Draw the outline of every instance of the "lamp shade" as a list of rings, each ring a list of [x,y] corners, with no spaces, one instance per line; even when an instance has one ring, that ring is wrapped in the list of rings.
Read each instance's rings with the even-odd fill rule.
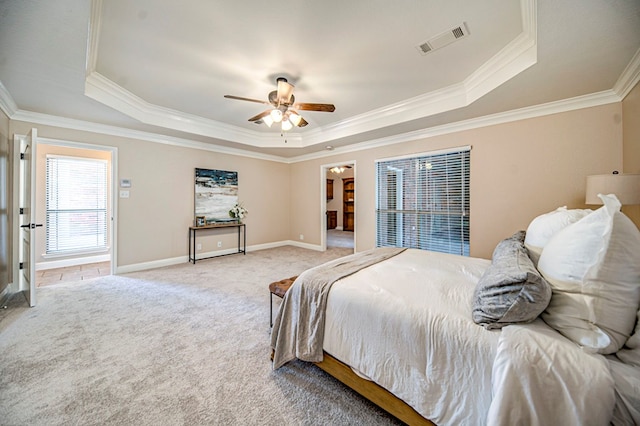
[[[633,205],[640,204],[640,174],[606,174],[604,175],[593,175],[587,177],[586,192],[586,204],[602,205],[602,201],[598,198],[598,194],[614,194],[618,199],[622,205]]]

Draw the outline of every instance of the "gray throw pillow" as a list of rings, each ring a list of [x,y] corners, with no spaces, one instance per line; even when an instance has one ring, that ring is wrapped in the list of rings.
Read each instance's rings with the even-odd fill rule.
[[[550,286],[537,270],[529,257],[524,245],[525,231],[519,231],[511,237],[501,241],[496,247],[493,254],[492,263],[480,279],[476,287],[474,294],[472,317],[474,322],[488,329],[501,328],[505,325],[530,322],[536,319],[545,309],[549,303],[552,293]]]

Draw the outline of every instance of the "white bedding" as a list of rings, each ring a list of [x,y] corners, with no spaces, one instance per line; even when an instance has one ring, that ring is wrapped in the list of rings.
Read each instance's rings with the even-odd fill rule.
[[[471,321],[471,299],[476,283],[491,261],[410,249],[393,258],[369,267],[335,283],[328,297],[324,344],[325,351],[359,371],[390,391],[413,407],[422,415],[438,424],[484,424],[491,400],[491,368],[500,336],[500,331],[488,331]]]
[[[586,352],[539,319],[528,325],[511,325],[503,329],[493,369],[493,398],[488,417],[488,425],[608,425],[611,420],[615,401],[614,384],[607,360],[601,355]]]
[[[539,320],[530,325],[512,326],[490,331],[472,322],[471,313],[473,291],[478,280],[489,264],[487,260],[410,249],[392,258],[369,267],[335,283],[329,294],[323,347],[325,351],[387,389],[410,405],[422,415],[440,425],[507,424],[561,424],[607,424],[613,409],[613,381],[603,357],[586,353]]]

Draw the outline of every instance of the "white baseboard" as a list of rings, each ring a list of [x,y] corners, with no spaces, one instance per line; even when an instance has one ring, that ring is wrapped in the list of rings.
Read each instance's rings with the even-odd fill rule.
[[[343,231],[341,230],[343,230],[343,226],[336,226],[335,230]]]
[[[121,274],[146,270],[175,265],[188,262],[188,255],[178,257],[134,264],[117,267],[116,274]],[[286,240],[277,242],[248,246],[245,252],[249,252],[280,247],[289,245],[318,251],[322,251],[321,246],[290,240]],[[203,253],[198,253],[196,260],[213,256],[237,253],[237,248]]]
[[[307,243],[304,243],[299,241],[289,240],[286,245],[290,245],[302,248],[318,251],[323,251],[321,246]]]
[[[117,266],[115,273],[117,274],[121,274],[140,271],[175,265],[177,264],[184,263],[188,262],[188,256],[181,256],[179,257],[165,259],[122,266]]]
[[[86,257],[72,258],[50,261],[36,263],[36,271],[67,267],[87,264],[94,263],[107,262],[111,260],[111,257],[108,253],[103,255],[99,255]]]

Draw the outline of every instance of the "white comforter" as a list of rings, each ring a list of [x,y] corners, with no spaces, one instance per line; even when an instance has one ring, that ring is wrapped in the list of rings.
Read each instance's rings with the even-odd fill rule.
[[[526,326],[513,325],[503,328],[493,369],[493,399],[488,416],[488,423],[494,425],[608,425],[612,417],[615,400],[614,383],[607,360],[603,356],[589,354],[548,326],[540,319]]]
[[[471,300],[476,283],[491,261],[411,249],[393,258],[369,267],[334,284],[328,297],[324,347],[325,351],[354,368],[356,372],[369,378],[387,389],[416,409],[420,414],[440,425],[507,424],[559,424],[606,424],[613,407],[613,385],[603,358],[585,353],[540,321],[534,325],[505,327],[502,331],[488,331],[471,321]],[[541,337],[531,338],[529,332]],[[582,366],[590,371],[586,375]]]

